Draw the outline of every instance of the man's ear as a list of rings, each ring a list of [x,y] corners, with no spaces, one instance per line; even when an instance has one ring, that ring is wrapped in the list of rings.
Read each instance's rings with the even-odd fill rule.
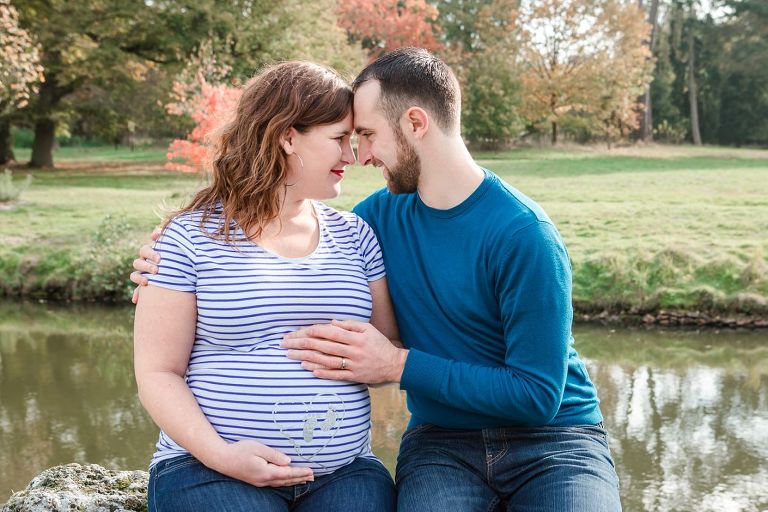
[[[414,139],[422,139],[428,131],[430,122],[428,113],[422,108],[413,106],[407,109],[403,116],[405,124],[404,131],[409,132]]]
[[[294,146],[296,139],[297,132],[295,128],[291,127],[287,132],[280,136],[279,142],[281,146],[287,155],[291,155],[296,151]]]

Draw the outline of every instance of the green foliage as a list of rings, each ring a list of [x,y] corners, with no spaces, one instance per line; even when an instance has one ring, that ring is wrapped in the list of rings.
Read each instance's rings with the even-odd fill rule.
[[[519,111],[522,100],[518,57],[519,43],[515,29],[517,15],[514,2],[507,0],[462,0],[457,2],[443,2],[438,5],[439,9],[438,21],[444,29],[444,40],[446,45],[441,52],[456,73],[462,88],[462,134],[473,148],[496,149],[506,146],[523,132],[523,123]]]
[[[598,136],[595,129],[595,119],[588,116],[576,114],[570,114],[560,117],[560,128],[564,139],[573,141],[580,144],[585,144],[594,141]]]
[[[654,123],[660,141],[677,142],[684,128],[686,138],[690,139],[690,107],[688,95],[688,64],[691,51],[695,51],[695,79],[697,88],[701,135],[704,143],[740,145],[768,145],[768,17],[762,3],[749,0],[728,1],[730,11],[716,19],[706,12],[691,20],[689,2],[672,2],[659,30],[654,77],[651,87]],[[692,31],[695,48],[689,48],[687,36]]]
[[[13,180],[12,171],[6,168],[1,176],[0,174],[0,203],[13,201],[19,198],[20,194],[29,187],[32,181],[32,176],[28,174],[24,181],[20,184],[14,184]]]
[[[619,312],[631,310],[637,313],[653,312],[662,309],[674,309],[768,315],[768,272],[765,268],[765,261],[761,259],[763,267],[756,272],[751,262],[744,262],[734,258],[707,260],[695,254],[683,251],[663,250],[655,253],[622,252],[598,253],[585,260],[574,262],[574,302],[578,310]],[[751,276],[748,284],[740,277],[745,274]]]
[[[462,121],[463,135],[474,148],[491,149],[502,147],[511,140],[515,139],[522,130],[523,124],[518,112],[520,101],[520,85],[510,67],[508,62],[498,59],[496,55],[485,54],[474,57],[467,67],[463,97]]]
[[[663,119],[653,131],[654,139],[660,142],[675,144],[681,144],[685,139],[688,128],[679,121],[674,125],[670,124],[667,119]]]
[[[31,148],[33,143],[34,136],[34,132],[27,128],[17,128],[15,127],[11,129],[13,145],[17,148]]]
[[[129,223],[107,214],[93,233],[77,247],[63,249],[47,246],[37,247],[28,245],[15,247],[13,251],[3,251],[0,255],[0,291],[2,295],[17,295],[35,298],[63,300],[122,300],[130,295],[132,287],[125,274],[130,268],[138,242],[136,238],[125,235],[135,228]]]
[[[103,219],[92,236],[92,243],[86,245],[78,259],[78,269],[74,276],[80,286],[86,286],[85,290],[74,292],[88,295],[99,289],[99,294],[116,299],[126,296],[133,287],[125,278],[125,270],[130,268],[136,248],[136,240],[125,235],[134,231],[135,227],[130,223],[109,214]]]

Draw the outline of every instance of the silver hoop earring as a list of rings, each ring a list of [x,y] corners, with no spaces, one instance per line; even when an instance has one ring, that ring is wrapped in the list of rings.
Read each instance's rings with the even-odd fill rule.
[[[301,169],[304,170],[304,165],[303,160],[299,154],[298,153],[294,153],[300,161]]]

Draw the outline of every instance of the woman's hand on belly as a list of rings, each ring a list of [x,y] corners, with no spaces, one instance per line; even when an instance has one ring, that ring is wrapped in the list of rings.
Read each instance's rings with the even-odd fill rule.
[[[238,479],[258,487],[279,487],[299,484],[314,480],[313,471],[309,468],[290,466],[290,458],[284,454],[259,442],[251,440],[244,440],[228,444],[220,450],[206,463],[210,468],[228,476]]]

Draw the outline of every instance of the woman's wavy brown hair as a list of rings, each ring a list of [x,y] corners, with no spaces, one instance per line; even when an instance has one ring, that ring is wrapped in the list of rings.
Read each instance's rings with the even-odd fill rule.
[[[315,126],[329,124],[343,120],[352,108],[353,93],[346,81],[335,71],[313,63],[301,61],[288,61],[265,68],[248,82],[237,105],[234,119],[221,130],[215,148],[212,170],[212,184],[197,193],[190,203],[173,215],[202,210],[201,228],[220,206],[224,206],[220,224],[211,236],[229,243],[235,241],[234,220],[248,238],[259,238],[266,224],[278,217],[285,190],[288,170],[287,156],[280,143],[280,139],[292,127],[303,134]]]

